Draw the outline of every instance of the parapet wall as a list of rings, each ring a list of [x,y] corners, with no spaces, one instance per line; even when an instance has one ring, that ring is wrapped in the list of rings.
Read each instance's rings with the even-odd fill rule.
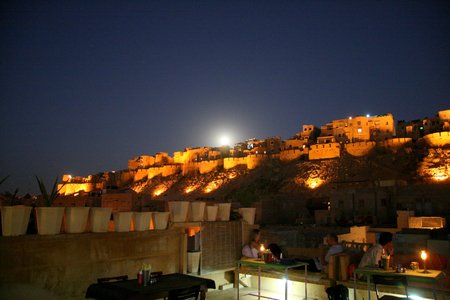
[[[309,152],[307,148],[303,149],[298,149],[286,150],[282,150],[280,153],[280,160],[283,161],[288,161],[296,159],[302,156],[303,155],[308,155],[308,151]]]
[[[394,148],[411,144],[412,142],[412,138],[393,138],[385,140],[381,142],[380,141],[380,145],[387,148]]]
[[[367,155],[376,145],[376,142],[372,141],[368,141],[364,142],[350,143],[345,145],[345,148],[348,153],[353,156],[359,157]]]
[[[95,183],[69,183],[71,182],[67,183],[61,188],[60,193],[60,194],[65,195],[71,195],[77,192],[83,191],[85,192],[89,192],[94,191],[97,187]],[[60,183],[59,188],[61,185]]]
[[[247,168],[250,170],[257,168],[259,165],[269,157],[267,154],[251,154],[247,156]]]
[[[184,163],[182,168],[183,172],[183,175],[185,175],[192,172],[198,172],[202,174],[208,173],[218,168],[219,167],[223,166],[223,159],[216,159],[214,160],[206,160],[198,162],[196,162]]]
[[[180,166],[178,165],[163,165],[165,166],[157,167],[150,167],[147,171],[147,177],[148,179],[152,179],[152,178],[160,175],[163,177],[167,177],[177,173],[180,169]]]
[[[61,299],[83,299],[89,285],[96,282],[97,278],[121,275],[127,275],[131,278],[135,278],[143,263],[151,263],[153,271],[161,271],[165,273],[184,272],[186,263],[186,236],[183,230],[178,227],[166,230],[138,232],[65,234],[45,236],[35,235],[28,235],[16,237],[0,237],[0,281],[3,287],[26,286],[28,295],[35,295],[43,291],[50,293]],[[25,297],[21,299],[37,299]]]
[[[148,175],[148,169],[137,169],[137,170],[134,176],[134,181],[139,181],[147,177]]]
[[[223,166],[225,170],[227,170],[235,167],[239,165],[247,165],[247,157],[227,157],[229,158],[224,158]]]
[[[327,159],[340,157],[340,144],[338,143],[328,143],[324,144],[318,144],[312,145],[310,150],[309,153],[309,160]]]
[[[442,147],[448,145],[450,145],[450,131],[446,131],[442,132],[438,132],[426,135],[423,137],[426,142],[432,147]]]

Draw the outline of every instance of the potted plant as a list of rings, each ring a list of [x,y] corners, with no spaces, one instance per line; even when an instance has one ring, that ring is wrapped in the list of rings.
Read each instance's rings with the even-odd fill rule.
[[[151,225],[152,213],[153,212],[147,211],[143,211],[142,204],[142,202],[138,209],[139,210],[138,212],[134,212],[133,217],[133,226],[135,231],[145,231],[150,230]]]
[[[256,208],[252,206],[255,201],[256,201],[257,197],[254,192],[247,190],[239,190],[234,196],[238,199],[237,200],[241,205],[241,206],[238,210],[238,212],[242,218],[242,220],[246,222],[250,225],[254,224],[256,212]]]
[[[91,232],[100,233],[108,232],[108,227],[111,216],[112,210],[112,208],[104,207],[91,207],[89,217],[89,227]]]
[[[2,236],[15,236],[27,234],[26,233],[32,207],[21,205],[17,205],[15,202],[19,199],[17,196],[19,190],[17,189],[12,193],[7,193],[6,195],[9,200],[9,205],[1,207],[1,214]],[[10,176],[8,175],[0,181],[0,185]]]
[[[189,219],[194,222],[203,221],[204,219],[205,210],[206,202],[200,201],[194,201],[190,202],[190,208]]]
[[[152,212],[152,220],[154,227],[155,230],[163,230],[167,229],[168,225],[169,218],[170,216],[170,212]]]
[[[131,227],[131,223],[133,218],[133,212],[129,211],[125,212],[126,211],[122,211],[120,212],[115,212],[113,213],[114,227],[116,232],[129,232]]]
[[[216,205],[209,205],[205,207],[205,220],[208,221],[215,221],[217,220],[218,206]]]
[[[170,220],[173,222],[186,222],[187,220],[189,206],[189,202],[187,201],[168,201],[168,205],[170,214]]]
[[[52,207],[53,201],[58,198],[59,192],[64,185],[64,183],[58,190],[58,178],[57,176],[53,185],[50,193],[49,194],[42,179],[36,177],[38,184],[44,203],[45,207],[38,207],[35,209],[36,215],[36,222],[37,226],[38,234],[43,235],[48,235],[59,234],[61,230],[62,223],[64,212],[64,207]]]
[[[86,231],[90,207],[85,207],[79,206],[77,207],[66,207],[64,215],[64,231],[67,233],[82,233]]]

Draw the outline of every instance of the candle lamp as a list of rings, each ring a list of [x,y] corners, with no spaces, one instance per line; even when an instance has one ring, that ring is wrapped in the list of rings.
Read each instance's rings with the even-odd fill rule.
[[[427,255],[426,251],[422,250],[421,253],[421,259],[423,260],[424,270],[423,269],[422,273],[429,273],[429,272],[426,267],[426,263]]]

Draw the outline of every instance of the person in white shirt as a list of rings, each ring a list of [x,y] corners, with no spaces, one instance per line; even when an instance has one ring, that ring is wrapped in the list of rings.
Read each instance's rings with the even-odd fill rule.
[[[244,257],[251,258],[258,258],[260,253],[260,241],[261,233],[259,229],[254,229],[251,235],[251,239],[250,243],[245,245],[242,250],[242,254]]]
[[[315,258],[314,261],[316,268],[320,271],[322,271],[326,265],[328,265],[331,256],[337,254],[341,253],[345,250],[344,249],[341,244],[339,244],[337,235],[333,233],[330,233],[326,235],[325,239],[326,243],[329,248],[324,256],[319,258]]]
[[[392,233],[388,232],[381,232],[379,238],[378,243],[373,246],[369,248],[363,256],[359,264],[358,268],[362,268],[368,266],[378,267],[383,253],[384,252],[391,255],[393,254],[393,250],[392,241],[393,237]]]
[[[296,259],[297,261],[304,262],[308,263],[307,269],[311,272],[321,272],[324,268],[329,262],[331,256],[336,254],[343,253],[344,249],[341,244],[339,244],[337,235],[333,233],[328,233],[325,238],[325,241],[328,248],[327,252],[321,257],[317,257],[305,259]]]

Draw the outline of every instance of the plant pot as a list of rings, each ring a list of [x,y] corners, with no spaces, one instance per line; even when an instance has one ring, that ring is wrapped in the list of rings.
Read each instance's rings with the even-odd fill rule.
[[[189,207],[189,202],[187,201],[170,201],[168,202],[170,214],[170,218],[172,222],[186,222],[187,220],[188,211]]]
[[[90,227],[90,231],[99,233],[102,232],[107,232],[112,210],[112,208],[106,208],[92,207],[90,210],[89,221]]]
[[[129,232],[131,227],[131,223],[133,216],[133,212],[114,212],[113,215],[114,223],[114,227],[116,232]]]
[[[206,221],[215,221],[217,220],[218,206],[214,205],[212,206],[206,206]]]
[[[27,230],[28,225],[32,208],[32,207],[21,205],[15,206],[5,206],[1,207],[2,232],[2,236],[14,236],[25,235]]]
[[[239,213],[242,217],[243,221],[247,222],[249,225],[253,225],[254,223],[255,218],[256,208],[239,208],[238,211]]]
[[[88,218],[90,209],[89,207],[65,207],[64,224],[64,228],[66,233],[81,233],[86,231],[87,227]]]
[[[151,220],[152,216],[152,212],[135,212],[134,215],[133,219],[134,221],[134,227],[135,231],[143,231],[150,230]]]
[[[218,215],[217,217],[219,221],[229,221],[230,217],[231,205],[231,203],[219,203],[218,206]]]
[[[205,209],[206,202],[197,201],[193,202],[190,202],[190,221],[196,222],[205,220],[204,219]]]
[[[198,274],[200,262],[201,252],[188,252],[187,255],[187,273],[191,273]]]
[[[155,230],[163,230],[167,229],[170,213],[171,212],[153,212],[152,215],[154,227]]]
[[[37,207],[35,210],[36,214],[36,218],[37,230],[39,235],[52,235],[59,234],[61,231],[62,224],[64,213],[64,207]]]

